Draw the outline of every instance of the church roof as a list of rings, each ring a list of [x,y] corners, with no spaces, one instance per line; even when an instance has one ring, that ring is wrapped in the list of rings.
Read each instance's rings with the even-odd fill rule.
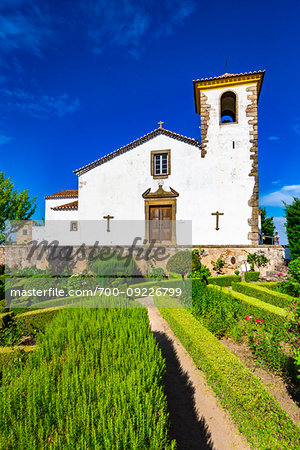
[[[77,200],[66,204],[54,207],[51,208],[51,209],[56,211],[67,210],[77,210],[78,208],[78,202]]]
[[[195,139],[184,136],[173,132],[160,127],[123,147],[93,162],[74,171],[74,173],[79,176],[88,171],[114,158],[119,155],[124,153],[152,139],[159,135],[164,135],[180,141],[187,143],[196,147],[199,147],[199,141]]]
[[[238,77],[250,75],[263,74],[265,73],[265,70],[261,70],[263,71],[258,71],[248,72],[237,74],[224,73],[224,74],[219,76],[207,78],[205,78],[194,80],[194,82],[205,81],[210,81],[219,79],[224,78]]]
[[[45,196],[45,199],[56,199],[71,198],[78,197],[78,190],[63,190],[51,195]]]

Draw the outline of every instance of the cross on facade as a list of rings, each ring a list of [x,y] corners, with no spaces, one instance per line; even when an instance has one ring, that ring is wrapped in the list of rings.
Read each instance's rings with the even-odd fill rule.
[[[164,128],[161,126],[165,123],[163,121],[159,121],[158,124],[159,124],[159,128]]]
[[[224,213],[222,213],[218,211],[214,213],[211,213],[211,215],[215,215],[216,217],[216,230],[219,230],[219,217],[220,215],[224,215]]]
[[[115,218],[113,217],[115,216],[110,216],[109,214],[105,216],[102,217],[107,220],[107,232],[110,232],[110,220]]]

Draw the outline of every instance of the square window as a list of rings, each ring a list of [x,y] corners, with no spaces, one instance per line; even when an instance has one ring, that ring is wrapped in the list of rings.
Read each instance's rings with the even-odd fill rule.
[[[164,177],[168,177],[169,174],[170,176],[170,150],[165,150],[167,151],[157,151],[151,152],[151,175],[155,178]]]
[[[78,231],[78,223],[76,222],[71,222],[70,225],[70,231]]]
[[[22,232],[23,235],[27,235],[27,230],[25,229],[23,229]]]

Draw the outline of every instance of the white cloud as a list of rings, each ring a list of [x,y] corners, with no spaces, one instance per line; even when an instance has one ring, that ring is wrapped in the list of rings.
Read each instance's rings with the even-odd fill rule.
[[[296,120],[298,121],[292,126],[292,128],[296,134],[300,135],[300,120]]]
[[[93,50],[95,54],[101,53],[108,47],[121,48],[126,49],[132,56],[138,56],[146,45],[150,42],[161,38],[164,36],[169,36],[175,32],[175,29],[182,25],[185,19],[191,15],[195,8],[194,0],[161,0],[159,3],[154,0],[150,0],[143,2],[136,0],[125,0],[121,2],[118,0],[111,0],[108,2],[104,0],[91,0],[87,2],[84,0],[80,0],[82,10],[81,14],[85,19],[89,37],[93,45]]]
[[[24,0],[1,0],[0,7],[0,47],[2,55],[5,54],[10,55],[12,51],[19,50],[24,50],[37,56],[42,56],[41,48],[47,43],[50,36],[53,35],[51,28],[51,19],[48,14],[41,10],[41,5],[34,1],[30,4]]]
[[[284,186],[279,190],[273,192],[269,194],[265,195],[260,198],[260,204],[263,206],[276,206],[283,207],[283,202],[287,203],[289,204],[293,202],[293,197],[300,197],[300,185],[291,185],[287,186]]]
[[[274,185],[275,185],[279,184],[281,180],[279,179],[277,180],[275,180],[270,183]]]
[[[22,90],[16,90],[2,89],[1,92],[7,103],[3,102],[3,106],[24,111],[32,116],[41,118],[48,117],[62,117],[77,110],[80,105],[78,99],[72,100],[69,98],[68,94],[64,94],[57,96],[51,96],[43,94],[35,94]]]
[[[10,142],[12,138],[3,134],[0,134],[0,146],[3,145],[7,144],[6,143]]]
[[[270,141],[278,141],[281,139],[277,136],[269,136],[268,139]]]

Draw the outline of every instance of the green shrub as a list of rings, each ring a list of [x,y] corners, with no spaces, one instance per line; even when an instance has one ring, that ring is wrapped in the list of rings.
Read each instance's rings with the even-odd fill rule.
[[[211,263],[213,266],[213,271],[214,269],[217,273],[221,273],[222,271],[223,266],[224,268],[225,262],[220,256],[216,261],[211,261]]]
[[[149,278],[153,278],[160,279],[166,278],[166,275],[163,269],[164,268],[157,267],[152,270],[149,276]]]
[[[167,267],[168,272],[171,272],[179,274],[183,277],[188,273],[192,271],[192,259],[193,253],[189,250],[182,250],[184,251],[179,251],[170,257],[167,263],[166,269]]]
[[[245,281],[248,282],[253,282],[258,281],[260,274],[260,272],[256,271],[247,271],[245,272],[244,273]]]
[[[35,310],[20,314],[15,317],[15,322],[17,323],[19,330],[19,334],[23,336],[30,335],[35,335],[39,332],[44,333],[48,323],[52,321],[54,317],[56,317],[60,310],[60,308],[54,309],[56,308],[51,308],[47,309],[43,309]]]
[[[222,405],[229,410],[240,431],[244,434],[254,448],[261,449],[300,449],[300,430],[293,422],[286,412],[282,410],[279,404],[267,390],[261,381],[256,377],[221,343],[185,309],[164,308],[159,311],[168,322],[174,332],[191,355],[196,365],[205,373],[208,382],[212,387],[219,398]]]
[[[288,279],[278,283],[276,283],[275,290],[284,294],[286,294],[293,297],[300,297],[300,284],[291,277]]]
[[[239,313],[240,317],[244,318],[247,316],[254,316],[258,318],[262,318],[265,320],[267,328],[275,326],[282,339],[288,339],[286,332],[286,321],[288,314],[286,310],[260,300],[235,291],[229,291],[228,289],[217,286],[212,285],[208,285],[207,288],[221,292],[226,295],[223,296],[224,302],[226,298],[229,303],[236,302],[239,306]]]
[[[248,343],[257,362],[266,364],[273,372],[278,373],[296,381],[296,371],[291,357],[286,354],[281,345],[280,338],[276,327],[270,328],[266,331],[264,322],[258,321],[249,318],[247,322],[248,328]]]
[[[0,276],[4,274],[5,272],[5,264],[1,263],[0,266]]]
[[[192,311],[195,317],[202,323],[214,334],[219,337],[223,336],[226,334],[230,334],[234,325],[239,319],[241,315],[241,309],[239,303],[235,301],[229,301],[228,297],[226,294],[215,289],[210,289],[204,284],[193,279],[193,306]]]
[[[288,264],[289,271],[294,280],[300,283],[300,257],[299,257],[295,259]]]
[[[0,300],[5,299],[5,275],[1,275],[0,278]]]
[[[258,268],[266,266],[266,265],[269,261],[269,259],[263,254],[260,255],[256,253],[248,253],[247,260],[247,261],[250,265],[251,269],[253,272],[256,265]]]
[[[114,309],[84,309],[63,310],[56,319],[47,327],[45,336],[41,336],[36,350],[32,353],[21,371],[7,373],[3,372],[3,386],[0,399],[0,448],[29,449],[47,448],[132,449],[175,449],[175,442],[170,442],[168,434],[169,426],[166,397],[164,391],[163,379],[165,371],[165,364],[149,326],[147,310],[126,308]]]
[[[207,278],[208,284],[211,284],[221,286],[229,286],[234,282],[236,282],[241,281],[241,277],[237,275],[224,275],[226,276],[209,277]]]
[[[118,276],[127,278],[128,283],[132,282],[133,278],[137,277],[141,277],[141,273],[137,266],[135,260],[130,256],[122,256],[114,252],[108,255],[104,254],[92,263],[92,270],[95,275],[100,278],[114,278]]]
[[[288,295],[273,291],[263,287],[262,285],[252,284],[242,282],[240,283],[233,283],[232,288],[233,290],[256,298],[279,307],[288,309],[292,304],[295,300],[294,298]]]
[[[10,377],[10,373],[16,374],[21,371],[27,359],[29,354],[34,350],[34,346],[28,346],[20,348],[12,347],[4,347],[0,348],[0,380],[2,379],[3,371],[6,370],[8,380]]]

